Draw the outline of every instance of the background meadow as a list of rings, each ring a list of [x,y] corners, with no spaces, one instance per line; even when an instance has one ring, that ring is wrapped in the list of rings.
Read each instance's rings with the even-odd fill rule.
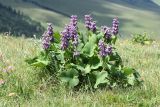
[[[160,105],[160,83],[159,85],[160,77],[160,42],[159,38],[160,32],[159,28],[160,22],[160,5],[159,0],[96,0],[79,1],[71,0],[44,0],[0,0],[0,3],[5,6],[9,6],[23,14],[18,20],[24,22],[24,20],[29,23],[26,24],[26,28],[37,26],[42,29],[38,33],[27,34],[25,37],[16,37],[26,32],[12,34],[9,36],[3,33],[9,31],[8,29],[11,23],[15,21],[12,28],[16,27],[16,24],[20,25],[21,22],[15,22],[16,17],[9,17],[13,12],[8,12],[4,7],[5,14],[0,13],[0,25],[1,27],[3,19],[8,18],[3,25],[6,25],[6,31],[2,31],[0,26],[0,44],[0,107],[14,107],[18,106],[23,107],[52,107],[56,106],[61,107],[75,106],[80,107],[87,106],[104,107],[108,106],[119,107],[155,107]],[[120,31],[121,37],[118,37],[118,41],[115,45],[124,63],[124,65],[133,67],[140,73],[141,77],[144,81],[143,85],[139,87],[132,87],[124,89],[122,88],[115,88],[111,90],[105,89],[99,89],[94,92],[81,90],[77,91],[68,89],[62,84],[58,84],[53,76],[46,72],[40,69],[36,69],[30,66],[25,62],[26,58],[38,55],[41,50],[41,41],[36,38],[32,38],[34,34],[38,37],[41,37],[42,33],[46,27],[48,22],[52,22],[54,26],[54,31],[62,31],[66,23],[68,23],[70,15],[77,14],[80,20],[79,25],[82,30],[84,29],[83,21],[83,15],[91,13],[94,18],[97,22],[99,27],[102,25],[110,25],[110,23],[115,16],[118,16],[120,20]],[[150,37],[156,39],[151,45],[142,45],[137,43],[133,43],[131,39],[131,34],[146,32],[150,35]],[[21,18],[24,16],[29,16],[29,19]],[[27,28],[25,31],[30,32]],[[20,26],[24,26],[23,22]],[[27,38],[27,35],[31,38]],[[4,70],[8,70],[5,73]]]

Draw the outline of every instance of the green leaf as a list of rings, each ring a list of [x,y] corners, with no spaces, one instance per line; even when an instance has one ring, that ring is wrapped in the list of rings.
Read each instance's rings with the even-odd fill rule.
[[[40,67],[44,67],[46,66],[51,62],[47,60],[43,60],[37,59],[36,62],[32,63],[31,66]]]
[[[90,65],[87,64],[84,70],[85,71],[85,75],[86,74],[90,73],[91,69]]]
[[[60,41],[61,36],[59,32],[54,32],[54,36],[55,40],[54,42],[59,43]]]
[[[111,62],[113,64],[119,66],[117,65],[122,65],[122,60],[118,53],[116,52],[112,52],[114,53],[110,55],[109,58],[109,62]]]
[[[149,45],[153,42],[148,40],[147,42],[147,40],[145,41],[144,42],[145,45]]]
[[[111,72],[112,70],[113,66],[112,68],[113,65],[108,63],[106,64],[107,70],[108,68]]]
[[[69,87],[74,87],[78,85],[79,84],[79,80],[78,77],[75,77],[69,81]]]
[[[91,69],[97,69],[103,65],[102,61],[101,60],[98,56],[94,56],[90,59],[89,64],[91,65]]]
[[[98,40],[102,39],[104,36],[104,35],[101,31],[100,33],[96,35]]]
[[[79,44],[77,47],[77,51],[81,51],[84,45],[85,44],[81,43],[81,40]]]
[[[96,35],[92,35],[94,36],[89,37],[89,41],[86,43],[81,52],[82,53],[83,53],[88,56],[91,57],[94,55],[94,51],[96,47],[96,39],[97,41]]]
[[[83,73],[81,74],[86,74],[90,73],[91,69],[90,65],[87,64],[86,66],[82,64],[83,65],[78,65],[71,63],[71,66],[75,67],[76,69],[81,71]]]
[[[127,77],[128,83],[129,84],[133,86],[135,82],[135,79],[134,75],[131,75]]]
[[[94,86],[94,88],[98,88],[99,83],[100,84],[110,82],[106,79],[108,76],[108,75],[107,71],[103,71],[99,72],[100,71],[94,71],[93,73],[96,77],[96,82]]]
[[[117,37],[118,36],[113,36],[115,35],[111,36],[112,38],[111,37],[112,41],[111,41],[114,45],[116,43]]]
[[[124,66],[123,71],[126,76],[133,74],[135,71],[133,68],[125,67]]]
[[[64,52],[62,51],[58,51],[60,52],[56,53],[56,58],[62,62],[60,63],[65,63],[64,54]]]
[[[37,62],[38,57],[33,57],[35,58],[29,58],[24,61],[31,65],[32,64],[36,62]]]
[[[65,71],[63,71],[60,75],[60,79],[64,82],[65,82],[70,86],[68,87],[73,87],[77,85],[78,85],[79,81],[78,76],[78,71],[75,69],[69,69]]]
[[[72,67],[74,67],[79,70],[83,71],[84,69],[84,65],[77,65],[73,63],[70,63]]]
[[[50,48],[50,52],[52,50],[54,52],[56,52],[58,48],[57,44],[56,43],[52,43]]]

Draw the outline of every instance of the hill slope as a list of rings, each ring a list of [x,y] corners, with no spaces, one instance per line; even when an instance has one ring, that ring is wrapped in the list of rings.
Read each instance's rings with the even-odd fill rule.
[[[21,36],[23,34],[27,35],[28,36],[32,36],[34,34],[41,34],[43,30],[43,28],[39,23],[34,21],[29,18],[30,17],[25,16],[19,12],[17,12],[11,8],[10,7],[6,7],[0,4],[0,33],[7,32],[9,32],[14,35]]]
[[[69,16],[73,14],[77,14],[82,22],[83,22],[83,16],[86,14],[92,14],[97,22],[98,26],[105,25],[111,25],[112,18],[118,16],[120,19],[121,25],[121,29],[120,29],[122,34],[128,34],[138,32],[143,32],[145,31],[153,33],[155,35],[160,35],[160,31],[158,26],[160,25],[160,8],[156,3],[151,0],[140,0],[135,2],[135,0],[131,1],[127,0],[83,0],[66,0],[44,0],[46,1],[40,0],[4,0],[6,1],[0,0],[3,4],[12,6],[14,8],[21,11],[25,14],[29,16],[33,19],[40,22],[44,25],[45,27],[47,22],[51,22],[55,25],[55,29],[59,29],[62,30],[64,26],[69,20]],[[81,28],[82,28],[82,24],[80,23]]]

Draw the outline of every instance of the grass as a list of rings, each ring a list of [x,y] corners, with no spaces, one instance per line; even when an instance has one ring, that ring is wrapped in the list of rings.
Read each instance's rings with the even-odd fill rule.
[[[0,77],[1,79],[3,74],[4,85],[0,85],[0,107],[13,107],[17,106],[24,107],[55,107],[53,106],[64,107],[68,106],[75,107],[73,106],[82,107],[88,106],[103,107],[109,106],[118,107],[126,107],[130,106],[137,107],[154,107],[160,105],[160,83],[159,85],[160,77],[160,43],[158,39],[155,44],[144,46],[137,44],[132,44],[129,39],[122,40],[118,40],[116,46],[119,52],[123,59],[125,65],[130,66],[135,68],[139,71],[141,75],[144,80],[144,85],[140,87],[131,88],[125,89],[115,89],[111,90],[105,89],[100,89],[94,92],[89,92],[82,90],[77,92],[68,89],[63,86],[63,84],[57,84],[52,76],[47,73],[45,73],[41,70],[35,69],[27,65],[24,61],[26,58],[34,56],[39,52],[40,48],[40,44],[38,40],[21,38],[7,37],[1,35],[0,38],[0,65]],[[13,66],[13,70],[7,73],[1,72],[4,66],[2,66],[1,61],[9,65]]]
[[[159,36],[160,32],[158,27],[156,26],[160,24],[160,22],[156,20],[160,20],[160,9],[157,4],[157,7],[155,7],[156,4],[147,3],[146,1],[142,1],[136,5],[133,5],[125,1],[121,0],[99,0],[101,1],[95,0],[91,0],[83,1],[77,0],[79,1],[71,0],[66,0],[68,1],[62,0],[45,0],[45,2],[42,0],[28,0],[30,1],[34,1],[42,6],[39,6],[30,2],[24,2],[21,0],[15,0],[17,1],[11,0],[0,0],[0,2],[4,4],[4,5],[8,5],[22,12],[26,15],[30,16],[33,19],[37,21],[42,23],[42,25],[46,27],[47,26],[46,22],[51,22],[55,25],[55,29],[58,30],[62,30],[63,27],[64,29],[64,25],[68,23],[69,19],[68,17],[69,16],[73,14],[77,14],[82,22],[83,22],[83,16],[86,14],[91,14],[94,16],[94,20],[98,20],[97,24],[99,25],[97,26],[107,25],[111,25],[112,18],[118,16],[120,19],[120,23],[122,35],[126,34],[124,35],[130,36],[130,33],[139,32],[141,33],[145,31],[150,32],[152,32],[154,36]],[[52,10],[49,10],[42,7],[46,7]],[[83,28],[82,24],[80,22],[80,27]],[[64,12],[65,15],[63,15]]]

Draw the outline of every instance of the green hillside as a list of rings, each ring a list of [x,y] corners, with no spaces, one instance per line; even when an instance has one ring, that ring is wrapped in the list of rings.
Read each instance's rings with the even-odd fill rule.
[[[12,6],[14,8],[21,11],[22,12],[26,15],[30,16],[32,19],[39,22],[44,26],[48,25],[46,23],[51,21],[54,25],[56,30],[62,30],[64,26],[64,25],[68,23],[69,19],[68,17],[73,14],[77,14],[82,22],[83,20],[83,16],[86,14],[92,14],[97,22],[98,26],[105,25],[110,25],[112,24],[108,22],[111,22],[112,18],[117,16],[120,18],[121,26],[120,24],[121,28],[120,30],[122,35],[127,35],[131,33],[140,32],[140,33],[145,31],[151,33],[153,33],[153,36],[158,36],[160,35],[160,31],[158,25],[160,25],[160,22],[156,20],[160,20],[160,8],[157,3],[156,0],[152,1],[153,0],[141,0],[137,1],[133,0],[129,1],[129,0],[80,0],[49,0],[7,0],[0,0],[0,2],[6,5]],[[80,22],[80,26],[82,27],[82,25]]]
[[[154,2],[160,6],[160,1],[158,0],[153,0],[153,2]]]
[[[17,12],[11,8],[10,7],[6,7],[0,4],[0,33],[9,32],[14,35],[21,36],[23,34],[27,36],[32,36],[34,34],[41,34],[43,30],[43,28],[39,23],[32,20],[27,16],[24,16],[21,12]]]

